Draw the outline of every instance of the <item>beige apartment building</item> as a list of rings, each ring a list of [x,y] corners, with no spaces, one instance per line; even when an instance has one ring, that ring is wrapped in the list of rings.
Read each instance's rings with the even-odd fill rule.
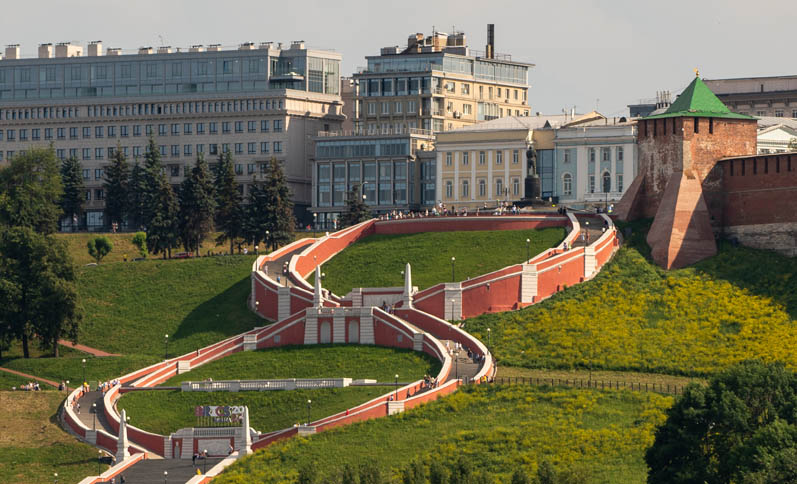
[[[265,162],[273,156],[282,161],[294,198],[300,223],[312,220],[307,210],[312,201],[312,136],[321,131],[339,130],[344,119],[340,91],[340,53],[308,49],[302,41],[289,44],[247,43],[226,51],[217,45],[174,50],[168,47],[140,49],[130,55],[113,48],[103,52],[102,43],[92,42],[85,57],[81,47],[65,44],[39,46],[39,58],[21,59],[18,46],[9,46],[0,64],[0,167],[16,154],[34,147],[53,146],[59,158],[74,157],[81,161],[86,189],[85,215],[80,224],[94,230],[103,227],[104,192],[102,188],[105,168],[118,145],[132,163],[143,158],[150,134],[158,145],[168,178],[174,186],[181,182],[200,153],[212,164],[221,152],[232,152],[242,194],[248,195],[248,185],[265,170]]]
[[[484,121],[510,116],[528,116],[530,111],[528,100],[528,71],[534,64],[512,61],[510,55],[494,54],[493,30],[490,24],[486,52],[478,52],[469,48],[465,34],[458,31],[450,35],[442,32],[434,32],[428,37],[420,33],[410,35],[406,47],[395,46],[383,48],[380,55],[367,57],[367,66],[353,76],[357,116],[353,123],[353,130],[358,133],[379,134],[404,133],[416,128],[437,132],[448,131]]]

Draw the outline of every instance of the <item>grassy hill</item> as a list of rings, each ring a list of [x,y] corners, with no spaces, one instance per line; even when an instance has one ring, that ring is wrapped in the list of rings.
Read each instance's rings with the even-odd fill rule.
[[[645,257],[648,249],[644,242],[645,226],[638,224],[630,241],[594,280],[571,288],[541,303],[517,312],[485,315],[465,321],[465,329],[484,339],[490,327],[494,351],[502,364],[535,368],[595,368],[611,370],[632,370],[691,375],[707,375],[738,361],[753,358],[784,362],[791,368],[797,367],[797,322],[794,318],[797,310],[797,261],[769,252],[722,244],[718,255],[687,269],[663,271]]]
[[[60,428],[57,422],[57,412],[64,394],[57,392],[18,392],[0,391],[0,406],[6,415],[0,419],[0,484],[31,484],[54,482],[54,473],[58,473],[58,483],[71,483],[78,482],[86,476],[96,474],[98,457],[97,450],[89,445],[80,443]],[[108,467],[103,464],[102,471]]]
[[[533,476],[541,462],[547,461],[561,472],[582,476],[584,483],[645,483],[646,467],[643,460],[644,450],[652,443],[654,427],[665,419],[664,412],[671,404],[671,398],[658,395],[623,392],[556,389],[522,386],[479,385],[466,388],[448,397],[395,416],[368,421],[321,433],[306,439],[294,439],[271,446],[236,463],[214,481],[223,484],[258,482],[267,483],[290,482],[296,479],[299,469],[310,466],[318,470],[318,482],[339,482],[344,465],[358,467],[363,463],[373,463],[396,482],[401,482],[399,471],[414,460],[428,464],[439,459],[444,464],[452,464],[464,459],[471,463],[475,471],[508,482],[514,469],[521,468]]]
[[[250,379],[321,378],[334,378],[375,379],[380,382],[394,383],[394,375],[398,374],[400,381],[407,382],[420,379],[426,374],[435,375],[439,372],[441,363],[426,354],[408,350],[374,346],[346,345],[314,345],[312,346],[290,346],[279,348],[237,353],[204,365],[189,372],[178,375],[165,382],[162,386],[176,386],[183,381],[201,381],[211,377],[215,380]]]
[[[412,266],[413,284],[422,289],[441,282],[450,282],[452,278],[451,257],[455,257],[455,276],[457,281],[484,274],[524,260],[527,253],[526,238],[531,240],[529,252],[532,257],[547,248],[557,245],[563,240],[566,233],[564,228],[549,228],[538,230],[504,231],[434,232],[400,235],[375,235],[367,237],[350,246],[326,263],[322,268],[325,275],[324,286],[336,294],[343,296],[355,287],[394,287],[403,285],[403,271],[408,261]],[[314,282],[314,274],[310,275],[310,282]]]

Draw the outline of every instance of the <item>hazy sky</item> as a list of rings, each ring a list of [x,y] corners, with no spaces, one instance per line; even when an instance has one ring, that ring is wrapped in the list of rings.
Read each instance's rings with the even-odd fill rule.
[[[0,22],[0,44],[20,43],[24,57],[35,57],[37,44],[47,42],[103,40],[105,47],[135,48],[165,44],[173,47],[217,43],[233,47],[243,42],[306,40],[308,46],[333,49],[343,54],[343,76],[366,64],[364,56],[377,54],[382,46],[405,45],[408,34],[420,31],[428,35],[433,28],[448,33],[453,27],[466,33],[471,48],[484,50],[487,22],[496,25],[496,52],[512,54],[513,59],[536,64],[529,75],[531,110],[551,114],[573,106],[582,113],[597,107],[606,116],[627,114],[627,104],[654,97],[657,89],[677,93],[691,81],[695,67],[707,78],[797,74],[797,64],[793,53],[797,0],[670,0],[663,2],[640,0],[583,1],[577,0],[493,0],[327,1],[305,0],[272,1],[216,0],[103,0],[28,0],[5,4]]]

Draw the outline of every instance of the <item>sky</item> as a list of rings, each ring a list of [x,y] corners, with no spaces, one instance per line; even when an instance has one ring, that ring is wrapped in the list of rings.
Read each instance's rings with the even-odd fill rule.
[[[484,51],[487,23],[495,23],[496,52],[511,54],[513,60],[531,63],[529,100],[532,112],[555,114],[574,107],[578,113],[595,109],[608,116],[627,115],[627,105],[655,97],[657,91],[668,90],[675,95],[689,84],[697,67],[701,76],[708,79],[797,74],[792,50],[797,0],[671,0],[664,2],[637,0],[546,0],[370,1],[170,0],[38,0],[9,2],[0,18],[0,44],[20,44],[23,57],[35,57],[38,43],[72,41],[85,46],[90,40],[102,40],[105,46],[134,50],[141,46],[169,45],[175,47],[217,43],[233,48],[244,42],[305,40],[308,47],[335,50],[343,55],[342,75],[349,75],[365,63],[365,55],[377,55],[381,47],[406,44],[407,36],[414,33],[465,31],[470,48]]]

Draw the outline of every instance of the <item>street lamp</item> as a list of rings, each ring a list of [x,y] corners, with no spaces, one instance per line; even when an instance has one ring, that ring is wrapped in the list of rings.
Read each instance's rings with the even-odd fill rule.
[[[491,345],[491,329],[489,328],[487,328],[488,338],[488,351],[490,351]]]
[[[168,341],[169,335],[167,334],[166,333],[164,337],[165,349],[165,355],[164,359],[168,359]]]
[[[83,379],[83,383],[85,386],[86,380],[85,371],[86,369],[86,358],[82,359],[82,363]]]
[[[452,256],[451,258],[452,274],[452,282],[455,282],[455,257]]]
[[[54,484],[57,484],[58,480],[58,473],[54,473]]]
[[[314,238],[316,238],[317,226],[317,213],[313,213],[313,224]]]
[[[164,470],[163,474],[164,476],[164,484],[168,483],[167,482],[168,471]]]
[[[305,425],[309,425],[310,421],[311,404],[311,400],[309,398],[307,401],[307,424]]]
[[[100,450],[98,450],[98,457],[97,474],[98,476],[101,474],[100,471],[101,461],[102,455],[102,451]]]
[[[455,319],[454,313],[454,309],[455,299],[451,298],[453,299],[450,299],[451,305],[451,312],[450,317],[451,315],[451,320],[454,321]]]
[[[204,455],[203,462],[203,474],[206,474],[207,458],[207,449],[204,449],[203,452],[203,457]]]
[[[398,379],[399,375],[397,373],[395,376],[395,395],[394,400],[397,401],[398,401]]]
[[[267,252],[268,252],[270,247],[271,247],[270,238],[270,232],[271,231],[267,230],[265,232],[266,237],[265,241],[264,241],[266,245],[265,246]],[[257,246],[256,249],[257,251]]]
[[[68,380],[65,381],[66,387],[66,391],[68,395],[69,391],[68,389],[70,381]]]
[[[97,407],[96,403],[94,403],[92,404],[93,414],[94,412],[93,421],[93,430],[96,430],[96,417]]]
[[[528,238],[527,237],[526,242],[527,254],[526,261],[529,261],[530,259],[530,239]]]

